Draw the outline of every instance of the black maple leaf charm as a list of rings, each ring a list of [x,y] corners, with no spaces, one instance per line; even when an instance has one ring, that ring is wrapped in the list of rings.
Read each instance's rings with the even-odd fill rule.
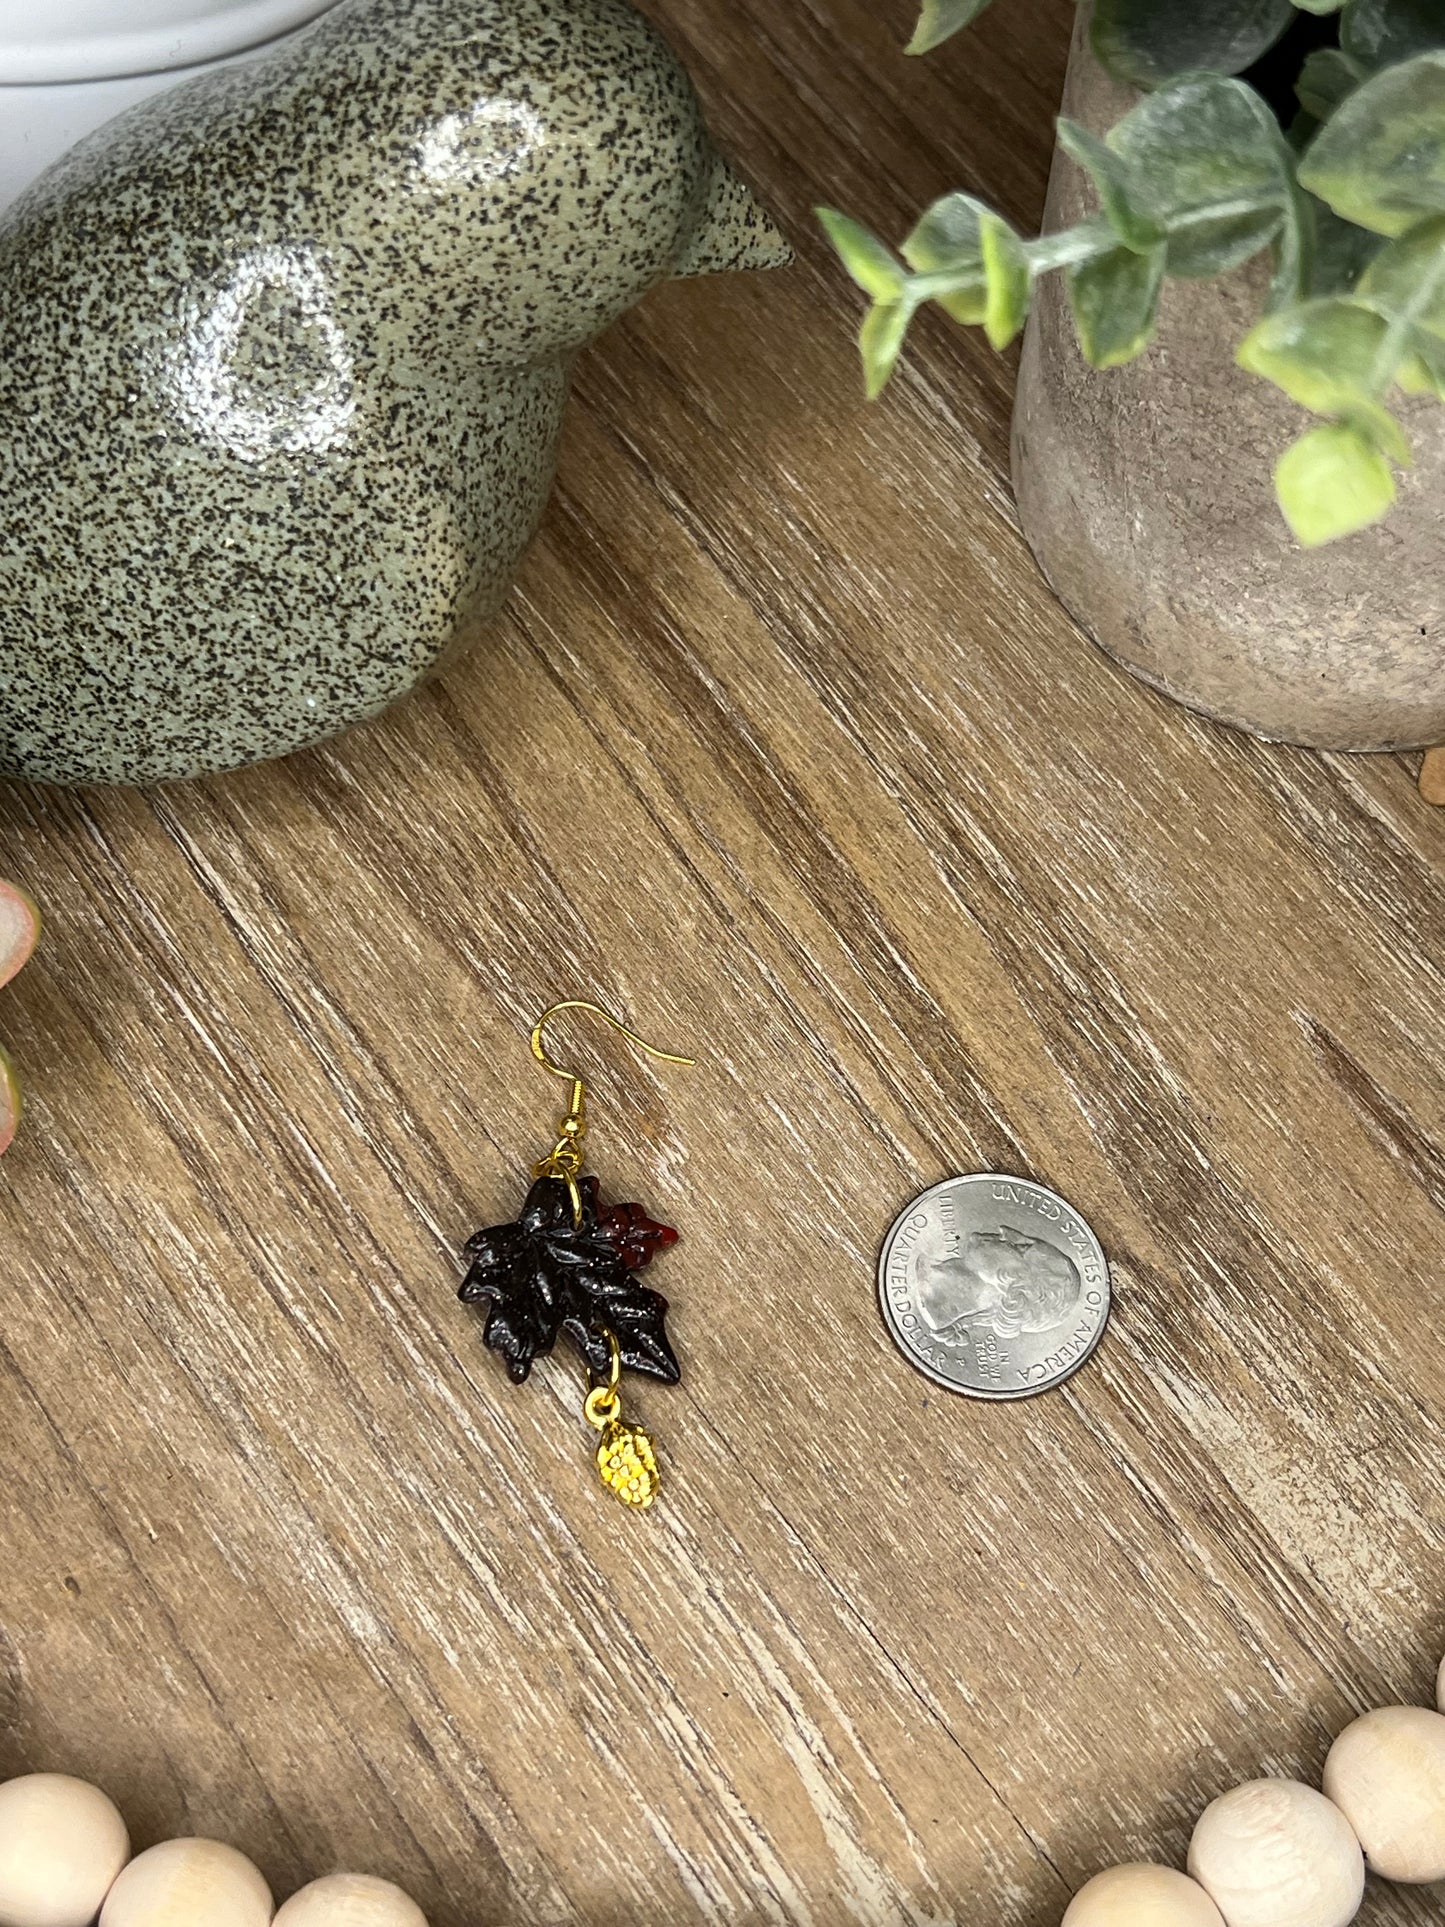
[[[610,1334],[615,1337],[622,1365],[675,1384],[681,1372],[665,1331],[667,1300],[632,1277],[658,1250],[676,1241],[678,1233],[647,1218],[638,1205],[616,1206],[599,1216],[596,1178],[581,1179],[582,1217],[575,1223],[570,1190],[564,1180],[543,1176],[531,1186],[518,1221],[478,1232],[464,1247],[471,1263],[459,1294],[464,1302],[489,1305],[483,1342],[502,1356],[514,1381],[525,1381],[536,1358],[551,1351],[561,1330],[574,1339],[591,1373],[604,1381],[611,1368]]]

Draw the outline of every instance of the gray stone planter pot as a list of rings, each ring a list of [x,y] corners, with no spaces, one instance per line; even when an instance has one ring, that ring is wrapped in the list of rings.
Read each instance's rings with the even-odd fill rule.
[[[1233,350],[1258,312],[1259,279],[1249,270],[1221,281],[1168,284],[1157,342],[1140,362],[1101,374],[1082,362],[1059,277],[1046,280],[1025,338],[1014,424],[1014,482],[1024,531],[1051,586],[1085,629],[1132,673],[1195,709],[1264,737],[1324,748],[1383,751],[1445,742],[1445,528],[1439,505],[1445,485],[1445,408],[1420,404],[1405,414],[1416,457],[1393,515],[1380,526],[1313,553],[1298,548],[1277,510],[1272,487],[1273,461],[1306,419],[1269,385],[1234,368]],[[1063,111],[1101,133],[1127,110],[1133,97],[1094,62],[1084,41],[1086,9],[1081,8]],[[1072,163],[1059,155],[1050,185],[1045,228],[1069,225],[1093,202]]]

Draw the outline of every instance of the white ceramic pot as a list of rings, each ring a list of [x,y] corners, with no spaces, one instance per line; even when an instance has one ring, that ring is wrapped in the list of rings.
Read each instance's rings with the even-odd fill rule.
[[[51,0],[43,9],[33,0],[0,0],[0,211],[71,145],[138,101],[217,66],[252,57],[298,32],[337,0]]]

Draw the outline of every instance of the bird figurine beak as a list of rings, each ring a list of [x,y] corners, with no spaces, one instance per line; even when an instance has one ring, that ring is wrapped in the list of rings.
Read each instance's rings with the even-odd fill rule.
[[[724,272],[763,270],[789,265],[794,258],[794,250],[751,191],[719,155],[713,163],[704,210],[673,271],[678,279]]]

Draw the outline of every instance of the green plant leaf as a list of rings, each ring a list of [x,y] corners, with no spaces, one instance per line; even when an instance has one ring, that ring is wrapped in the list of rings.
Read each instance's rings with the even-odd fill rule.
[[[916,273],[929,274],[973,269],[981,272],[980,224],[982,215],[992,212],[985,203],[963,192],[956,192],[940,198],[926,210],[901,248],[902,257]]]
[[[1272,382],[1298,404],[1353,428],[1392,460],[1407,464],[1411,452],[1398,423],[1379,399],[1394,380],[1406,346],[1392,347],[1389,324],[1383,317],[1342,297],[1311,301],[1265,318],[1248,334],[1236,353],[1239,366]]]
[[[870,400],[877,399],[887,385],[896,367],[915,308],[911,302],[901,300],[892,303],[876,302],[870,309],[862,325],[859,342],[864,367],[866,391]]]
[[[1124,246],[1068,270],[1067,285],[1080,348],[1092,366],[1103,370],[1126,363],[1141,354],[1153,337],[1158,300],[1164,271],[1165,251],[1161,244],[1146,256]]]
[[[1265,317],[1248,333],[1235,354],[1241,368],[1271,381],[1299,404],[1318,414],[1333,415],[1367,397],[1373,383],[1375,363],[1388,326],[1382,317],[1339,296],[1310,301]]]
[[[1328,423],[1308,431],[1280,455],[1274,473],[1279,504],[1296,538],[1307,548],[1316,547],[1367,527],[1383,517],[1394,502],[1396,491],[1391,466],[1369,440],[1352,427]]]
[[[1295,90],[1303,110],[1322,123],[1327,121],[1338,106],[1365,79],[1365,71],[1339,48],[1314,49],[1304,61]]]
[[[1340,292],[1353,289],[1369,262],[1385,243],[1381,237],[1342,219],[1322,201],[1311,195],[1303,195],[1310,208],[1314,240],[1307,293],[1313,295]]]
[[[1409,59],[1423,52],[1445,47],[1445,11],[1438,0],[1348,0],[1341,19],[1340,36],[1342,49],[1366,71],[1374,71]]]
[[[965,326],[979,326],[985,321],[988,297],[986,282],[981,273],[976,276],[958,275],[955,286],[931,289],[926,297],[937,303],[955,321]]]
[[[1094,54],[1118,77],[1144,89],[1153,88],[1181,75],[1207,69],[1224,75],[1244,71],[1279,38],[1294,17],[1293,0],[1097,0],[1090,32]]]
[[[1174,276],[1199,277],[1216,275],[1250,258],[1275,237],[1291,209],[1294,164],[1274,116],[1261,97],[1241,81],[1214,74],[1197,74],[1173,82],[1142,100],[1108,135],[1108,144],[1127,166],[1143,213],[1167,233],[1167,271]]]
[[[1428,216],[1445,212],[1445,52],[1423,54],[1374,75],[1345,99],[1310,144],[1299,164],[1299,181],[1349,222],[1394,237]]]
[[[906,278],[890,250],[867,229],[851,217],[831,208],[819,207],[815,212],[845,268],[855,282],[876,301],[884,303],[896,302],[902,297]]]
[[[1322,16],[1339,11],[1345,0],[1294,0],[1294,4],[1303,11]]]
[[[1401,388],[1411,394],[1429,394],[1445,400],[1445,341],[1423,332],[1413,338],[1413,350],[1396,371],[1396,379]]]
[[[1341,423],[1354,429],[1386,458],[1402,466],[1408,466],[1412,460],[1411,446],[1399,421],[1382,405],[1371,402],[1349,408],[1342,412]]]
[[[1139,254],[1151,254],[1163,237],[1161,225],[1140,208],[1131,170],[1124,158],[1086,128],[1062,116],[1057,121],[1058,144],[1089,176],[1111,227],[1123,245]]]
[[[917,28],[906,50],[909,54],[920,55],[932,50],[970,24],[991,4],[991,0],[922,0],[922,10]]]
[[[1362,275],[1351,299],[1378,315],[1388,330],[1379,358],[1387,365],[1393,364],[1393,377],[1406,392],[1445,395],[1445,217],[1436,217],[1384,246]]]
[[[988,211],[980,218],[980,243],[986,283],[986,297],[983,325],[988,339],[995,350],[1002,350],[1014,339],[1026,321],[1031,295],[1031,274],[1023,244],[1012,228],[998,215]]]
[[[984,233],[989,225],[1012,232],[986,203],[959,191],[932,204],[902,246],[903,257],[916,274],[935,282],[942,276],[952,285],[928,287],[928,297],[937,301],[953,319],[967,325],[989,324],[990,302],[998,303],[994,311],[995,326],[1007,312],[1008,290],[993,286],[1000,271],[1013,276],[1017,263],[1003,260],[1004,247],[995,241],[993,252],[995,265],[992,272],[985,254]]]
[[[987,305],[987,287],[980,240],[980,219],[986,205],[961,191],[944,197],[927,209],[901,249],[905,261],[919,275],[951,277],[953,286],[935,291],[932,296],[956,322],[969,326],[983,323]]]
[[[1419,224],[1381,249],[1359,280],[1356,298],[1381,315],[1402,320],[1413,330],[1424,330],[1445,340],[1445,215]]]

